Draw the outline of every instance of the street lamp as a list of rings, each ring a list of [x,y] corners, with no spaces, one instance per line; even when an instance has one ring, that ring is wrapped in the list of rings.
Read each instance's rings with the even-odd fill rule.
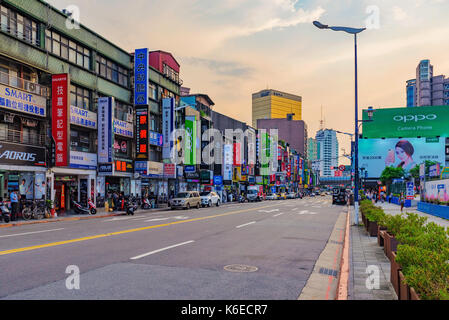
[[[359,216],[358,191],[358,140],[359,136],[358,129],[358,89],[357,66],[357,34],[365,30],[367,28],[354,28],[335,26],[331,26],[325,25],[317,21],[313,21],[313,23],[317,28],[322,29],[330,29],[334,31],[343,31],[350,34],[354,34],[354,41],[355,63],[355,137],[354,154],[355,158],[354,160],[355,174],[354,205],[354,209],[355,213],[354,218],[354,224],[358,225]]]

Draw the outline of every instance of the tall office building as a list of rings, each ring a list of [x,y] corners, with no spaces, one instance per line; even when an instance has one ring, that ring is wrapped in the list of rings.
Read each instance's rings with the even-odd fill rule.
[[[308,138],[307,141],[307,159],[313,162],[317,160],[317,143],[316,139],[312,138]]]
[[[302,97],[295,95],[271,89],[263,90],[256,93],[252,94],[252,126],[257,129],[257,119],[283,119],[287,118],[287,114],[294,114],[291,120],[302,120]]]
[[[338,140],[336,135],[336,131],[329,129],[323,129],[316,132],[317,150],[317,158],[319,165],[317,165],[318,170],[319,168],[320,177],[332,177],[334,170],[330,167],[334,168],[338,167],[339,147]]]
[[[411,79],[406,82],[407,102],[407,107],[422,106],[432,106],[449,105],[449,79],[443,75],[433,76],[433,65],[430,64],[430,60],[421,60],[416,69],[416,79]]]

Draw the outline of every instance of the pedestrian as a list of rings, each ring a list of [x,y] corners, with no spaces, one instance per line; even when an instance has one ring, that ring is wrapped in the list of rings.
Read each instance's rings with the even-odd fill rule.
[[[10,194],[11,207],[12,211],[11,217],[11,221],[15,221],[17,219],[18,209],[18,195],[16,190],[13,190]]]
[[[400,198],[401,212],[402,212],[404,207],[405,201],[403,193],[401,192]]]

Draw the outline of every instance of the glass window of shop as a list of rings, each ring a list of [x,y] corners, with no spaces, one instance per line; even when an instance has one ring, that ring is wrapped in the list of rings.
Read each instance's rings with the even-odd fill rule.
[[[91,54],[90,50],[81,45],[78,44],[65,37],[54,31],[46,29],[45,32],[46,41],[45,42],[47,50],[52,53],[56,55],[77,65],[86,69],[90,69],[90,58]]]
[[[25,172],[8,171],[4,172],[0,172],[0,179],[2,183],[1,188],[1,195],[5,198],[9,198],[9,194],[13,191],[17,191],[20,196],[20,198],[24,200],[45,199],[47,191],[47,187],[46,182],[45,173]]]
[[[16,12],[16,11],[5,6],[1,4],[0,9],[0,16],[1,30],[9,33],[14,36],[31,44],[35,45],[39,45],[38,32],[38,24],[33,20]]]
[[[133,108],[130,106],[121,102],[116,100],[115,105],[114,113],[114,117],[119,120],[124,121],[132,122],[133,116]]]
[[[96,152],[96,143],[95,138],[96,140],[95,132],[76,129],[72,128],[70,131],[71,150],[75,151],[84,152]]]
[[[95,104],[92,103],[90,90],[74,85],[71,85],[70,92],[70,104],[73,106],[87,110],[95,111]]]
[[[127,69],[122,67],[110,60],[98,54],[97,53],[96,61],[96,65],[95,69],[97,74],[107,79],[128,88],[128,77],[129,73]]]

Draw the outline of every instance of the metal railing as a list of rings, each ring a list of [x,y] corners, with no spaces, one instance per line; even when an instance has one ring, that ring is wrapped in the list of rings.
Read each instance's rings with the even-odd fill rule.
[[[49,97],[50,91],[48,87],[44,86],[22,78],[13,76],[7,73],[0,71],[0,83],[6,85],[15,87],[44,97]]]
[[[0,30],[2,31],[10,34],[33,45],[38,46],[40,46],[40,41],[38,37],[38,29],[36,32],[36,37],[34,40],[32,37],[32,32],[31,30],[27,30],[27,32],[19,32],[16,26],[15,30],[11,30],[10,26],[7,24],[0,24]],[[27,35],[27,33],[29,34],[31,35]],[[24,28],[25,30],[25,25]]]
[[[14,143],[31,145],[38,146],[45,146],[46,144],[45,138],[46,138],[44,134],[29,134],[23,131],[12,130],[10,129],[0,128],[0,141],[10,142]]]

